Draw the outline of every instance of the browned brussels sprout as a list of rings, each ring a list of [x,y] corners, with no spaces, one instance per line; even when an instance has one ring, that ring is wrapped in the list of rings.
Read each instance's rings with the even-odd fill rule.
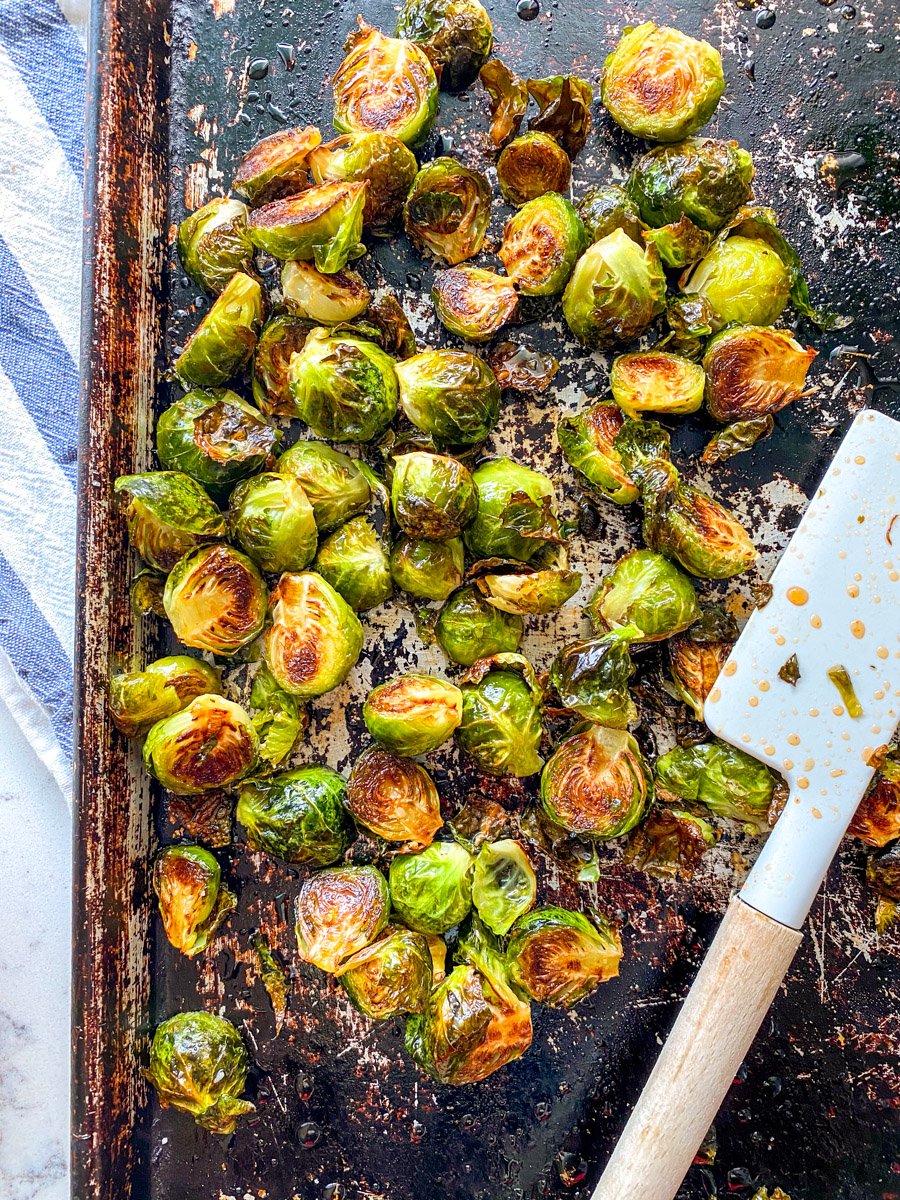
[[[406,359],[416,354],[417,349],[415,336],[406,313],[395,296],[390,293],[382,293],[371,302],[365,316],[365,336],[371,336],[385,352],[397,359]],[[358,322],[356,328],[363,334],[363,322]]]
[[[393,360],[372,341],[347,334],[332,334],[322,328],[310,333],[301,351],[292,357],[288,373],[295,408],[294,414],[306,423],[318,437],[345,442],[364,442],[381,435],[396,413],[398,401],[398,386]]]
[[[594,495],[611,499],[619,504],[627,505],[637,501],[639,493],[637,486],[629,477],[623,465],[621,455],[615,446],[615,440],[623,426],[624,416],[620,408],[614,403],[602,401],[575,415],[563,418],[557,426],[557,437],[564,456]]]
[[[703,804],[718,816],[740,821],[750,833],[766,831],[777,777],[761,762],[727,743],[715,741],[693,746],[679,746],[660,757],[656,763],[655,778],[659,798],[668,802],[672,800]]]
[[[476,857],[472,885],[473,905],[484,924],[497,936],[505,936],[517,919],[532,907],[536,897],[537,883],[533,868],[521,843],[509,839],[483,844]]]
[[[528,563],[553,546],[562,542],[556,511],[556,493],[552,482],[545,476],[506,457],[485,461],[472,472],[478,495],[478,506],[475,518],[464,531],[464,542],[475,559],[506,558]]]
[[[347,784],[341,775],[323,766],[306,766],[267,777],[248,780],[241,784],[236,809],[237,820],[245,827],[247,843],[255,850],[263,851],[280,861],[297,865],[327,866],[337,861],[352,842],[355,834],[346,810]]]
[[[391,552],[390,567],[394,583],[404,591],[417,598],[439,601],[446,600],[464,581],[464,546],[461,538],[438,541],[411,538],[404,535],[395,542]]]
[[[262,139],[243,156],[233,177],[232,189],[254,206],[302,191],[308,183],[308,161],[310,153],[321,143],[321,135],[317,127],[281,129]]]
[[[598,631],[618,630],[621,636],[636,642],[649,642],[666,639],[685,630],[701,616],[693,583],[675,564],[651,550],[643,549],[626,554],[604,578],[589,602],[588,613]]]
[[[255,350],[252,366],[252,390],[254,402],[266,416],[291,417],[294,412],[294,405],[289,386],[288,369],[292,356],[301,350],[312,328],[309,321],[282,314],[271,317],[262,328]]]
[[[626,631],[618,630],[587,640],[573,643],[565,647],[557,654],[550,671],[550,681],[562,705],[588,720],[599,722],[613,729],[624,729],[636,720],[637,712],[628,689],[628,683],[635,670],[629,652]]]
[[[301,571],[309,565],[316,553],[317,531],[313,509],[302,485],[289,475],[268,472],[239,484],[231,495],[228,519],[230,535],[239,546],[264,571],[279,574],[284,571]]]
[[[300,958],[331,974],[335,974],[348,958],[370,944],[387,924],[391,903],[387,882],[381,872],[374,866],[367,865],[325,869],[311,876],[302,885],[296,904],[296,934]]]
[[[564,193],[568,188],[571,177],[571,163],[569,157],[557,141],[547,133],[530,132],[513,140],[503,149],[497,164],[498,181],[504,198],[509,204],[518,207],[549,192]]]
[[[161,658],[150,663],[142,670],[113,674],[109,686],[109,710],[116,728],[129,737],[141,736],[155,723],[180,711],[199,695],[221,693],[221,681],[218,672],[202,660],[182,655]]]
[[[648,471],[660,462],[665,466],[671,462],[671,439],[667,431],[657,421],[626,418],[614,440],[614,446],[621,456],[624,466],[640,488],[644,484]]]
[[[309,166],[316,183],[339,181],[367,182],[368,186],[363,213],[363,226],[382,230],[397,221],[402,212],[402,207],[418,169],[415,157],[404,143],[389,133],[377,131],[342,135],[315,149],[309,156]]]
[[[235,895],[221,884],[221,870],[214,856],[202,847],[190,845],[177,845],[164,848],[154,860],[152,881],[167,938],[174,947],[189,957],[194,957],[203,951],[226,916],[238,904]]]
[[[668,268],[681,269],[697,261],[704,256],[712,244],[712,235],[693,223],[688,217],[682,217],[677,221],[660,227],[645,230],[642,235],[645,244],[654,246],[663,266]]]
[[[648,21],[625,31],[604,64],[601,83],[601,100],[612,118],[630,133],[653,141],[676,142],[692,134],[710,119],[725,88],[721,56],[709,43],[689,37],[674,29]]]
[[[250,773],[257,760],[258,738],[250,717],[242,707],[218,695],[205,694],[194,699],[186,708],[151,727],[143,747],[143,761],[149,773],[175,795],[192,795],[229,786]]]
[[[711,138],[690,138],[672,145],[656,146],[638,158],[628,182],[628,194],[637,205],[644,222],[653,227],[673,225],[686,218],[695,226],[711,233],[718,232],[749,198],[754,172],[752,156],[735,142]]]
[[[881,848],[900,837],[900,760],[896,757],[888,757],[881,765],[873,781],[859,805],[847,831],[870,846]]]
[[[582,221],[569,201],[554,192],[549,192],[524,204],[506,224],[499,253],[508,274],[522,294],[528,296],[554,295],[562,292],[587,241]]]
[[[531,664],[519,654],[501,653],[477,661],[461,678],[463,701],[462,720],[457,730],[458,743],[480,769],[492,775],[511,775],[520,778],[535,774],[544,763],[539,752],[543,733],[541,714],[542,691]]]
[[[869,857],[866,869],[866,882],[883,900],[900,901],[900,842],[895,842]]]
[[[354,611],[331,585],[313,571],[298,574],[284,573],[270,596],[269,617],[263,640],[264,659],[278,684],[289,694],[307,698],[322,695],[343,683],[359,656],[363,639],[362,627]]]
[[[697,720],[703,720],[703,705],[735,643],[739,633],[736,622],[724,610],[713,608],[705,611],[689,630],[673,638],[668,645],[670,671],[679,696],[692,710]]]
[[[460,923],[471,910],[471,875],[474,859],[458,842],[438,841],[417,853],[397,855],[391,862],[389,874],[390,892],[395,911],[407,926],[421,933],[442,934]]]
[[[165,575],[149,568],[145,568],[136,574],[129,587],[129,595],[132,612],[137,616],[150,616],[165,617],[165,611],[163,603],[163,597],[165,582]]]
[[[656,349],[620,355],[614,359],[610,373],[610,386],[614,400],[628,416],[639,419],[641,413],[671,415],[685,415],[696,411],[702,406],[705,383],[705,372],[699,365],[681,356]]]
[[[423,674],[404,674],[379,685],[369,693],[363,708],[363,717],[370,735],[388,749],[405,756],[415,756],[430,753],[448,740],[460,723],[462,715],[462,695],[459,688],[444,679]]]
[[[489,96],[491,117],[490,139],[494,148],[498,149],[517,133],[528,105],[528,92],[525,82],[518,78],[500,59],[492,58],[480,69],[479,78]]]
[[[585,144],[592,123],[590,107],[593,101],[593,89],[587,81],[576,76],[567,75],[527,81],[526,87],[531,98],[535,100],[539,109],[539,115],[529,120],[529,131],[543,132],[553,137],[572,159]]]
[[[260,739],[259,758],[263,770],[273,769],[281,765],[292,753],[301,735],[309,725],[306,711],[296,698],[282,689],[264,664],[260,663],[252,681],[249,703],[252,711],[252,721]]]
[[[643,249],[622,229],[617,229],[591,245],[578,261],[563,295],[563,315],[572,333],[585,344],[599,347],[634,340],[665,307],[666,281],[655,250],[651,247]]]
[[[186,217],[178,228],[177,245],[180,258],[185,271],[197,285],[215,294],[221,292],[236,272],[252,273],[254,249],[247,226],[248,209],[241,201],[218,196]]]
[[[493,38],[492,24],[487,12],[479,0],[405,0],[398,18],[397,35],[420,45],[433,64],[442,89],[451,92],[463,92],[474,80],[490,54]]]
[[[296,260],[286,263],[281,276],[283,304],[291,315],[317,324],[330,325],[352,321],[365,312],[371,299],[371,294],[358,272],[346,269],[329,274],[322,273],[310,262]]]
[[[515,924],[506,954],[510,978],[513,985],[534,1001],[554,1007],[569,1008],[588,995],[601,983],[618,976],[623,946],[619,934],[606,919],[595,913],[591,921],[585,915],[557,907],[547,906],[528,913]]]
[[[559,610],[579,589],[583,580],[580,573],[563,568],[551,568],[533,571],[511,563],[509,569],[489,571],[477,578],[476,585],[489,604],[505,612],[523,615],[542,615]]]
[[[462,449],[479,445],[486,440],[497,421],[500,407],[500,389],[494,374],[483,359],[465,351],[441,349],[422,352],[396,364],[395,370],[399,383],[399,402],[404,414],[413,425],[431,438],[440,449]]]
[[[709,848],[716,844],[716,835],[712,825],[701,817],[682,809],[658,805],[653,808],[643,823],[631,833],[625,859],[649,874],[663,878],[678,876],[686,880],[691,877],[699,861]]]
[[[584,224],[590,243],[597,242],[619,228],[640,245],[644,226],[638,208],[621,186],[613,184],[591,187],[577,204],[577,210]]]
[[[416,450],[398,457],[394,461],[391,488],[392,509],[398,524],[411,537],[436,541],[457,537],[474,516],[477,508],[477,495],[474,480],[468,468],[454,458]]]
[[[153,569],[167,573],[183,555],[192,549],[225,536],[225,524],[223,515],[199,483],[180,472],[160,471],[117,477],[114,486],[115,493],[126,498],[123,509],[131,545]]]
[[[700,458],[701,463],[714,465],[724,462],[738,454],[748,451],[760,440],[769,436],[774,430],[774,418],[769,415],[733,422],[717,431],[707,443]]]
[[[459,590],[450,598],[441,611],[435,627],[435,635],[440,646],[451,660],[459,665],[470,667],[479,659],[506,652],[516,652],[524,632],[524,622],[520,616],[503,612],[489,604],[480,594],[476,587],[470,585]]]
[[[169,574],[164,591],[164,607],[176,635],[185,645],[223,656],[233,655],[261,633],[266,613],[267,589],[258,569],[250,558],[227,545],[214,545],[200,548],[181,558]]]
[[[321,442],[299,441],[283,453],[277,461],[276,469],[279,474],[290,476],[302,486],[312,506],[317,527],[320,533],[327,533],[367,507],[372,499],[370,486],[356,462],[344,454]]]
[[[404,206],[404,220],[406,231],[415,245],[454,266],[478,253],[483,243],[490,215],[491,190],[487,179],[480,173],[466,167],[450,156],[433,159],[419,170]]]
[[[360,516],[351,519],[321,542],[313,564],[314,569],[337,591],[355,612],[366,611],[386,601],[391,595],[393,586],[388,553],[383,542],[369,518]]]
[[[196,329],[190,336],[174,365],[174,370],[179,379],[187,385],[211,388],[218,387],[228,382],[253,355],[264,314],[263,295],[259,282],[242,272],[235,272]]]
[[[446,329],[469,342],[480,343],[489,341],[507,324],[516,317],[518,306],[517,290],[512,280],[492,271],[476,267],[456,267],[438,272],[435,276],[431,295],[437,317]]]
[[[625,731],[587,723],[563,741],[545,765],[540,782],[540,802],[547,815],[555,822],[572,833],[599,839],[611,839],[626,833],[640,822],[654,795],[652,773],[633,737]]]
[[[188,392],[162,413],[156,427],[157,454],[164,467],[174,471],[181,471],[205,486],[214,495],[221,495],[237,482],[257,473],[267,465],[282,435],[264,420],[258,411],[227,388],[207,391],[195,390]]]
[[[421,1013],[426,1008],[433,981],[432,959],[428,941],[424,935],[399,927],[387,926],[377,941],[348,958],[337,974],[354,1007],[365,1016],[374,1020],[384,1020],[407,1013]]]
[[[706,401],[711,417],[723,423],[774,414],[804,394],[807,372],[817,352],[810,347],[804,349],[788,331],[761,326],[742,325],[725,329],[709,341],[703,361],[703,368],[706,373]]]
[[[683,293],[705,301],[712,319],[712,329],[718,330],[731,323],[762,326],[774,324],[787,305],[791,292],[791,280],[789,272],[778,253],[760,239],[733,234],[715,242],[711,249],[691,270],[681,284]]]
[[[331,182],[312,186],[298,195],[268,203],[251,214],[249,221],[250,235],[255,246],[282,260],[313,260],[320,271],[330,274],[343,269],[349,260],[366,252],[361,240],[363,213],[368,187],[367,182]]]
[[[357,759],[351,772],[347,790],[347,807],[357,823],[387,841],[408,843],[410,849],[421,849],[429,845],[442,824],[438,791],[428,771],[411,758],[400,756],[386,749],[371,747]]]

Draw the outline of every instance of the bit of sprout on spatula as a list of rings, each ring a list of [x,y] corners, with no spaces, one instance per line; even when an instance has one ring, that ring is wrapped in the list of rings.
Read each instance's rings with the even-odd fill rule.
[[[839,664],[830,668],[827,672],[828,679],[833,683],[845,705],[848,715],[853,719],[857,719],[863,715],[863,710],[856,695],[853,684],[845,667]]]

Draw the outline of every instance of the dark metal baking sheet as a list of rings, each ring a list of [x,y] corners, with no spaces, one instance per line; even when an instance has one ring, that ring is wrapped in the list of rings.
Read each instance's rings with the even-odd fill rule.
[[[222,861],[240,887],[240,910],[206,955],[190,962],[173,954],[160,934],[147,889],[147,859],[157,838],[172,835],[135,754],[113,730],[104,709],[103,686],[112,664],[161,649],[157,627],[135,628],[126,601],[131,562],[110,498],[114,475],[150,465],[153,417],[168,401],[164,364],[206,303],[182,278],[171,249],[172,231],[188,207],[225,188],[235,162],[254,139],[287,123],[330,123],[327,81],[358,8],[343,1],[309,0],[294,7],[243,0],[104,0],[95,8],[91,87],[85,364],[81,449],[78,817],[76,830],[73,1195],[77,1200],[215,1200],[253,1196],[276,1200],[411,1200],[425,1194],[453,1200],[586,1196],[657,1052],[753,844],[730,836],[691,885],[657,882],[621,864],[618,846],[603,849],[601,880],[581,894],[623,918],[626,955],[621,976],[568,1015],[535,1008],[535,1044],[526,1057],[481,1085],[455,1090],[434,1086],[401,1057],[398,1025],[372,1026],[353,1013],[337,988],[293,956],[288,914],[299,876],[234,849]],[[741,139],[756,155],[759,197],[778,209],[806,264],[813,291],[855,317],[849,330],[816,341],[815,393],[780,415],[772,438],[718,472],[712,486],[750,520],[763,547],[763,574],[793,528],[839,434],[863,402],[900,416],[896,361],[898,161],[897,28],[890,0],[855,6],[807,1],[779,8],[774,22],[732,4],[545,1],[539,20],[524,24],[508,0],[490,5],[500,54],[525,76],[573,69],[592,79],[622,26],[652,15],[721,45],[730,86],[711,130]],[[891,1200],[899,1195],[897,946],[874,936],[860,848],[848,844],[834,866],[791,974],[718,1119],[716,1164],[691,1170],[681,1200],[752,1192],[751,1182],[780,1185],[797,1200]],[[138,1075],[152,1026],[178,1008],[219,1008],[244,1031],[256,1063],[251,1089],[259,1113],[229,1140],[207,1136],[180,1113],[161,1113]],[[602,389],[604,360],[561,339],[558,322],[538,320],[516,336],[561,357],[557,386],[535,406],[510,400],[495,441],[555,474],[570,513],[579,495],[552,442],[555,413]],[[375,614],[358,680],[346,695],[346,720],[329,718],[329,699],[315,706],[308,753],[344,766],[359,743],[358,701],[367,684],[415,661],[440,662],[418,642],[408,613],[403,623]],[[574,166],[574,189],[622,176],[637,146],[596,108],[595,132]],[[262,926],[295,969],[288,1019],[279,1037],[251,959],[251,934]],[[484,99],[477,87],[459,100],[442,96],[439,127],[465,162],[486,166]],[[616,510],[584,523],[572,546],[573,563],[596,573],[638,535],[631,515]],[[433,268],[400,242],[374,244],[362,270],[410,297],[427,285]],[[449,755],[438,763],[438,780],[449,806],[483,784]],[[836,186],[818,172],[818,156],[829,150],[860,152],[868,165]],[[528,650],[544,666],[554,641],[579,627],[574,610],[529,634]],[[710,479],[689,465],[709,431],[692,419],[676,434],[676,456],[697,479]],[[576,886],[544,864],[543,895],[577,903]],[[366,0],[365,17],[390,31],[395,13],[386,0]],[[427,342],[443,341],[420,300],[413,311]],[[502,800],[514,811],[526,802],[528,788],[505,788]],[[312,1120],[322,1132],[316,1145],[305,1149],[299,1129]],[[247,65],[257,58],[272,64],[263,80],[248,81]],[[834,352],[839,344],[857,347],[865,358]]]

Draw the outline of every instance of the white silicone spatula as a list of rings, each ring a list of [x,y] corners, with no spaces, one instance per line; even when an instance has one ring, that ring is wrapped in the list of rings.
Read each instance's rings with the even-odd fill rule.
[[[689,1167],[773,999],[802,938],[801,926],[874,770],[878,752],[895,734],[900,704],[900,423],[868,409],[857,416],[773,575],[771,601],[753,613],[706,702],[705,718],[713,733],[773,767],[788,779],[788,802],[741,891],[733,899],[662,1052],[595,1191],[592,1200],[673,1200]],[[827,672],[842,667],[849,676],[861,714],[854,717]],[[801,673],[795,687],[779,678],[779,671],[793,654]]]

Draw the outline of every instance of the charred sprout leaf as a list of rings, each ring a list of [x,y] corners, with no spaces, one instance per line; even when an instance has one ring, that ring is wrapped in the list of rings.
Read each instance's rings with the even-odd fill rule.
[[[371,499],[370,486],[356,463],[346,455],[323,443],[299,441],[281,455],[276,464],[277,473],[293,478],[302,486],[312,506],[316,525],[320,534],[328,533],[368,506]]]
[[[510,823],[510,817],[506,810],[495,801],[478,792],[470,795],[462,808],[448,823],[448,827],[454,838],[472,854],[476,854],[485,843],[498,838],[500,834],[506,831]]]
[[[490,139],[494,148],[498,149],[517,133],[528,105],[528,93],[526,85],[499,58],[491,58],[480,70],[479,77],[489,97],[491,117]]]
[[[669,807],[658,806],[653,808],[646,819],[630,836],[625,859],[652,875],[664,877],[680,876],[685,880],[690,879],[701,857],[716,841],[715,832],[709,822],[687,811]]]
[[[286,1014],[289,991],[289,980],[288,975],[263,935],[258,935],[254,941],[254,947],[259,975],[271,1003],[275,1019],[276,1034],[281,1030]]]
[[[864,713],[856,694],[853,683],[847,670],[843,665],[838,664],[828,669],[827,676],[838,692],[849,716],[853,719],[859,719]]]
[[[657,787],[661,799],[703,804],[718,816],[740,821],[749,832],[763,832],[767,827],[769,809],[777,781],[775,776],[766,766],[742,751],[723,742],[714,741],[690,747],[677,747],[665,754],[657,761],[655,774]]]
[[[628,416],[637,419],[644,413],[664,415],[684,415],[697,411],[703,403],[705,380],[704,370],[697,364],[679,355],[657,350],[648,350],[621,355],[614,359],[610,374],[610,386],[614,400]]]
[[[355,761],[347,788],[347,807],[357,823],[387,841],[409,843],[411,848],[423,848],[432,842],[435,834],[442,824],[439,795],[431,777],[424,767],[409,757],[402,757],[386,749],[371,746]]]
[[[645,230],[642,236],[645,243],[654,247],[663,266],[667,268],[681,269],[699,260],[710,248],[713,236],[694,224],[688,217],[681,217],[679,221],[656,228]]]
[[[545,392],[559,369],[559,363],[554,357],[511,342],[502,342],[493,347],[488,356],[488,361],[501,388],[510,388],[531,395]]]
[[[524,296],[554,295],[562,292],[586,243],[586,234],[581,219],[569,201],[556,193],[550,192],[524,204],[506,224],[499,255],[509,276]]]
[[[516,138],[503,149],[497,164],[497,177],[502,194],[507,203],[518,207],[547,193],[564,193],[568,188],[571,177],[571,163],[569,157],[558,141],[547,133],[534,131]]]
[[[200,695],[180,712],[151,726],[143,748],[143,761],[149,773],[171,792],[180,795],[191,795],[228,786],[249,774],[257,760],[258,738],[249,716],[242,707],[218,695]]]
[[[628,193],[638,206],[642,218],[649,226],[657,228],[676,225],[686,218],[695,228],[712,233],[718,232],[749,198],[754,172],[752,156],[735,142],[711,138],[690,138],[672,145],[655,146],[636,161],[628,183]],[[666,265],[686,265],[673,262]]]
[[[711,416],[719,422],[743,421],[770,416],[805,394],[807,373],[816,353],[810,346],[804,349],[788,331],[761,326],[744,325],[725,329],[709,341],[703,360],[703,368],[706,374],[706,403]]]
[[[733,619],[720,609],[708,609],[688,631],[673,638],[668,645],[670,671],[679,696],[692,709],[697,721],[703,721],[703,705],[735,643],[739,631]]]
[[[232,189],[254,206],[274,199],[299,192],[308,184],[308,161],[310,153],[321,143],[321,135],[317,127],[281,129],[261,140],[243,156],[232,181]]]
[[[767,582],[763,582],[754,586],[752,590],[752,595],[754,606],[757,610],[762,610],[771,600],[773,596],[773,588],[771,584]]]
[[[666,281],[655,250],[651,247],[643,249],[621,229],[615,230],[590,246],[578,261],[563,295],[563,314],[570,330],[584,344],[600,347],[635,340],[665,307]]]
[[[648,21],[625,31],[604,64],[601,83],[601,100],[612,118],[622,127],[636,136],[659,142],[676,142],[695,132],[710,119],[725,88],[721,57],[718,51],[706,42],[692,38],[672,28]]]
[[[498,418],[500,405],[500,388],[494,375],[484,360],[465,351],[449,350],[430,350],[415,355],[397,364],[395,368],[399,383],[399,403],[404,414],[413,425],[431,438],[440,449],[462,449],[480,445],[490,434]]]
[[[457,267],[438,272],[435,276],[431,294],[436,315],[446,329],[469,342],[478,343],[489,341],[507,324],[515,318],[518,307],[517,289],[508,277],[482,268],[472,267]]]
[[[404,206],[404,220],[406,231],[419,250],[426,250],[453,266],[477,254],[483,243],[490,215],[491,190],[487,179],[480,173],[467,168],[451,157],[435,158],[419,170]]]
[[[439,601],[445,601],[464,581],[464,546],[461,538],[454,538],[444,541],[434,541],[411,538],[404,535],[395,542],[391,552],[390,567],[392,579],[397,586],[416,598]]]
[[[150,1050],[149,1067],[144,1073],[155,1089],[162,1108],[172,1106],[193,1115],[197,1124],[212,1133],[228,1135],[234,1132],[239,1116],[254,1111],[254,1104],[241,1099],[249,1069],[249,1057],[237,1031],[230,1022],[213,1014],[204,1012],[182,1012],[163,1022],[155,1031]]]
[[[642,485],[649,470],[660,461],[664,464],[670,462],[671,440],[667,431],[657,421],[625,418],[618,427],[613,442],[614,448],[620,455],[624,466],[631,473],[638,484]]]
[[[313,186],[290,198],[274,201],[253,212],[249,220],[250,235],[255,246],[281,260],[312,260],[322,273],[334,273],[344,268],[349,260],[366,252],[361,240],[364,209],[368,187],[367,182],[331,182]]]
[[[249,236],[247,225],[248,209],[241,201],[218,196],[189,215],[179,226],[177,240],[179,256],[186,272],[197,285],[215,294],[220,293],[236,272],[252,273],[254,248]]]
[[[177,845],[164,848],[154,860],[152,881],[167,938],[172,945],[188,957],[194,957],[205,949],[213,935],[228,913],[236,907],[236,896],[221,884],[220,867],[213,855],[199,846]]]
[[[443,934],[463,920],[471,909],[471,878],[473,859],[463,847],[455,842],[434,842],[420,853],[399,855],[392,860],[389,875],[391,898],[395,912],[409,928],[428,934]]]
[[[474,480],[468,468],[454,458],[420,451],[399,455],[394,461],[391,485],[391,499],[394,516],[401,529],[411,537],[439,541],[458,537],[462,530],[474,517],[477,507],[477,494]]]
[[[701,616],[695,589],[691,580],[666,558],[650,550],[632,551],[620,559],[601,583],[589,602],[588,613],[597,631],[619,630],[624,638],[638,642],[650,642],[668,638],[685,630]]]
[[[631,504],[638,499],[638,488],[626,473],[621,454],[614,444],[623,427],[624,415],[615,403],[600,402],[577,414],[562,419],[557,426],[557,438],[565,457],[594,495],[607,498],[624,505]]]
[[[578,203],[577,210],[585,226],[587,236],[590,243],[597,242],[619,228],[640,245],[644,226],[637,206],[621,186],[613,184],[589,188]]]
[[[344,134],[316,148],[309,156],[309,167],[316,184],[340,181],[368,183],[363,212],[363,227],[383,230],[395,223],[402,213],[402,207],[418,169],[415,156],[401,140],[387,132],[373,131]]]
[[[698,295],[678,295],[669,300],[666,309],[666,319],[670,332],[663,341],[675,351],[694,360],[702,356],[705,340],[713,331],[716,320],[711,306],[706,299]]]
[[[538,105],[539,115],[529,120],[528,130],[548,134],[558,141],[571,159],[584,147],[591,125],[591,105],[593,101],[593,89],[587,81],[576,76],[567,75],[527,81],[526,86],[529,95]]]
[[[732,323],[766,326],[774,324],[784,310],[790,297],[790,276],[779,255],[762,240],[733,234],[715,242],[710,251],[694,266],[681,284],[684,293],[706,302],[712,330],[719,330]]]
[[[338,976],[354,1007],[365,1016],[374,1020],[384,1020],[407,1013],[420,1013],[425,1010],[432,987],[433,969],[431,950],[425,936],[410,930],[388,926],[378,940],[350,957],[339,970]]]
[[[330,325],[351,321],[365,312],[371,299],[371,294],[358,272],[347,269],[328,274],[321,272],[310,262],[297,260],[286,263],[281,276],[283,302],[289,313],[296,317],[319,324]]]
[[[848,828],[849,832],[870,846],[883,847],[900,837],[900,763],[895,755],[885,760],[863,798]]]
[[[569,1008],[588,995],[601,983],[617,976],[622,955],[621,938],[612,925],[597,913],[591,921],[584,914],[549,906],[534,910],[519,919],[513,929],[506,956],[511,981],[518,990],[534,1001],[554,1007]]]
[[[201,694],[221,694],[222,688],[218,671],[201,660],[183,655],[162,658],[150,663],[142,670],[113,674],[109,686],[109,710],[117,729],[128,737],[135,737],[146,733],[153,724],[180,711]]]
[[[133,613],[137,616],[144,616],[153,615],[159,617],[165,617],[165,611],[163,601],[163,596],[165,584],[165,574],[146,568],[137,573],[132,582],[129,589],[130,604]]]
[[[627,637],[617,630],[588,640],[569,644],[557,654],[550,671],[550,681],[562,705],[588,720],[598,722],[612,729],[624,729],[636,720],[637,712],[627,686],[635,670],[629,653]]]
[[[478,495],[478,507],[475,517],[462,534],[467,548],[475,559],[506,558],[528,563],[549,546],[562,542],[558,519],[555,514],[556,495],[552,482],[545,476],[506,457],[502,457],[481,463],[473,473]]]
[[[359,28],[350,34],[345,44],[345,56],[333,78],[334,126],[341,133],[386,132],[412,148],[421,144],[427,136],[438,110],[438,84],[434,69],[425,51],[412,41],[388,37],[366,24],[360,16]]]
[[[462,719],[462,694],[457,686],[438,677],[421,674],[404,674],[384,683],[370,691],[363,708],[363,718],[370,735],[382,745],[400,755],[415,756],[430,753],[450,738]]]
[[[342,776],[324,766],[306,766],[292,771],[246,781],[240,787],[236,815],[246,831],[247,842],[253,849],[263,851],[280,861],[300,865],[327,866],[337,861],[356,836],[346,811],[347,785]]]
[[[536,878],[528,857],[520,843],[511,838],[483,845],[476,857],[472,885],[473,904],[481,919],[495,935],[505,936],[517,919],[533,906],[536,895]]]
[[[770,415],[737,421],[714,434],[705,448],[701,457],[702,462],[714,465],[728,460],[737,454],[742,453],[750,449],[760,440],[770,435],[774,428],[774,418]]]
[[[230,537],[262,570],[278,574],[284,571],[299,571],[307,567],[316,553],[317,531],[313,509],[302,485],[290,475],[268,472],[240,483],[232,493],[229,506],[228,523]]]
[[[479,0],[405,0],[398,19],[397,35],[421,45],[434,66],[442,89],[451,92],[463,92],[475,79],[490,54],[493,38],[492,22]]]
[[[764,1187],[757,1190],[751,1200],[791,1200],[791,1197],[777,1187],[770,1193],[768,1189]]]
[[[212,790],[195,796],[185,797],[168,794],[166,810],[168,819],[177,830],[183,829],[186,834],[196,841],[202,842],[214,849],[227,848],[232,841],[233,802],[227,793],[221,790]]]
[[[558,610],[579,590],[583,579],[579,572],[562,569],[508,571],[500,573],[489,572],[477,578],[477,587],[490,605],[506,612],[521,615],[542,615]]]
[[[318,437],[345,442],[368,441],[382,434],[396,413],[398,401],[398,387],[393,360],[373,342],[346,334],[334,335],[325,330],[314,330],[307,339],[302,350],[291,359],[288,375],[295,408],[293,413],[306,423]]]
[[[866,880],[870,887],[883,899],[893,901],[900,901],[900,841],[896,841],[869,857],[866,869]]]
[[[614,838],[626,833],[639,823],[653,798],[654,791],[652,774],[634,738],[625,731],[589,723],[562,741],[545,765],[540,782],[540,803],[548,817],[569,832],[598,839]]]
[[[543,732],[540,705],[542,696],[531,665],[522,656],[512,653],[500,653],[477,662],[462,678],[462,720],[457,730],[457,737],[462,748],[482,770],[493,775],[529,776],[540,770],[543,760],[539,752]]]
[[[165,468],[187,474],[215,494],[221,494],[237,482],[259,472],[268,462],[280,440],[281,434],[265,421],[257,410],[245,402],[234,391],[223,390],[193,390],[184,395],[161,414],[156,427],[156,442],[158,457]]]
[[[174,365],[174,372],[184,384],[211,388],[226,384],[252,356],[264,315],[263,295],[259,282],[242,272],[235,272],[196,329],[190,336]]]
[[[313,565],[316,572],[331,585],[355,612],[366,611],[382,603],[390,597],[393,587],[389,558],[385,546],[368,517],[360,516],[351,519],[320,543]]]
[[[366,313],[366,326],[372,328],[372,336],[386,353],[397,359],[408,359],[416,353],[416,339],[406,314],[396,297],[389,293],[382,293],[371,302]]]
[[[329,973],[335,974],[348,958],[370,944],[387,924],[391,903],[387,882],[377,867],[367,865],[354,867],[330,868],[314,874],[303,883],[296,904],[296,932],[299,954],[302,959]]]
[[[284,692],[264,665],[260,666],[253,679],[250,697],[250,706],[253,711],[252,722],[260,738],[259,760],[271,768],[277,767],[290,755],[306,725],[306,715],[295,697]]]
[[[253,401],[266,416],[291,417],[295,411],[289,385],[288,372],[291,357],[302,349],[312,327],[309,321],[286,315],[278,315],[270,318],[263,327],[257,343],[252,366],[252,383]]]
[[[222,656],[232,655],[255,639],[262,629],[266,613],[267,589],[259,570],[250,558],[226,544],[199,548],[180,559],[168,576],[164,592],[164,606],[177,638],[186,645]]]
[[[352,608],[326,580],[314,572],[284,573],[271,594],[268,620],[263,639],[264,659],[279,685],[290,694],[304,698],[322,695],[343,683],[359,656],[363,639],[362,626]]]

